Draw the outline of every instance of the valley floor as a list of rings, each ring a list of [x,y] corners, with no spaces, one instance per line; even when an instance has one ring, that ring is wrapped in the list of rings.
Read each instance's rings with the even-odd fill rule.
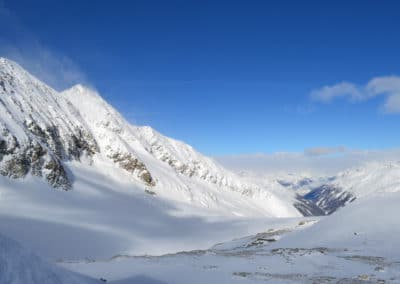
[[[109,283],[128,284],[168,284],[239,283],[400,283],[400,257],[387,257],[383,255],[369,254],[367,248],[365,251],[348,247],[339,248],[319,247],[310,248],[282,247],[280,239],[297,231],[311,226],[318,220],[308,218],[285,224],[277,228],[269,228],[266,232],[216,245],[208,250],[199,250],[159,256],[128,256],[119,255],[107,260],[89,260],[73,262],[64,261],[59,264],[66,268],[98,279],[103,278]]]
[[[209,249],[158,256],[117,256],[111,259],[60,263],[65,268],[96,278],[103,278],[112,283],[127,284],[139,283],[143,284],[232,283],[400,283],[400,229],[398,217],[400,195],[395,193],[372,197],[354,203],[331,216],[325,217],[320,220],[314,218],[298,219],[268,228],[262,233],[216,245]]]
[[[86,179],[77,175],[77,187],[72,194],[53,190],[41,181],[33,178],[20,181],[0,178],[2,189],[0,195],[0,232],[51,263],[57,263],[58,267],[50,266],[39,261],[42,273],[23,255],[14,255],[13,250],[8,251],[12,258],[0,254],[0,283],[26,284],[81,283],[102,283],[101,278],[115,284],[171,284],[280,283],[400,283],[400,192],[385,192],[358,199],[328,217],[280,218],[220,217],[204,214],[198,209],[194,210],[177,203],[171,204],[127,185],[116,184],[105,178],[86,171]],[[37,279],[46,279],[50,281],[25,281],[31,278],[32,271],[38,274]],[[57,281],[49,280],[48,275],[55,275],[53,271],[57,272]],[[96,186],[86,184],[87,180],[99,182]],[[1,282],[4,275],[13,281]],[[58,280],[59,279],[79,279],[75,282]],[[70,274],[65,269],[85,275]]]

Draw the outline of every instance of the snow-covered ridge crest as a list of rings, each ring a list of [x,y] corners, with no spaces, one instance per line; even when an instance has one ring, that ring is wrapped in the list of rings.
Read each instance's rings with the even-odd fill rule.
[[[255,184],[243,182],[238,176],[225,169],[213,160],[197,152],[193,147],[182,142],[165,136],[148,126],[136,126],[129,123],[93,89],[81,85],[77,85],[61,93],[66,99],[78,109],[86,124],[90,126],[91,130],[97,141],[102,153],[106,153],[107,157],[113,157],[116,153],[131,154],[146,162],[149,166],[150,172],[155,173],[158,169],[151,170],[151,165],[155,163],[160,164],[162,168],[175,171],[172,174],[200,180],[219,187],[225,187],[248,196],[271,195],[268,191],[263,190]]]
[[[70,163],[81,163],[89,166],[107,176],[113,175],[135,187],[164,198],[208,208],[240,215],[297,216],[298,212],[293,206],[294,195],[282,188],[283,194],[276,194],[268,188],[244,180],[221,166],[213,160],[204,156],[185,143],[166,137],[149,127],[141,127],[132,125],[123,118],[119,112],[106,102],[96,90],[81,85],[77,85],[60,93],[36,79],[17,64],[5,59],[0,60],[0,174],[14,178],[22,178],[29,174],[45,178],[53,187],[65,189],[73,188],[74,174],[70,167]]]

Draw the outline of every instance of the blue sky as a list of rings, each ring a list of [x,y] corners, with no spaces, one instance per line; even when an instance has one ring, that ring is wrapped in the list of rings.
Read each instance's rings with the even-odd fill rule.
[[[0,0],[0,56],[10,57],[59,90],[79,82],[91,84],[132,123],[150,125],[164,134],[187,142],[206,154],[217,155],[286,151],[302,152],[306,148],[328,149],[380,149],[397,147],[399,142],[400,80],[396,75],[400,75],[400,39],[398,35],[400,2],[396,1],[40,1]]]

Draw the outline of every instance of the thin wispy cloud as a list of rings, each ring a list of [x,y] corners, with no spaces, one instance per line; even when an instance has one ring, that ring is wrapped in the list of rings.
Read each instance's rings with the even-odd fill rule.
[[[0,1],[0,24],[2,31],[0,34],[0,56],[10,59],[15,61],[33,74],[41,80],[58,90],[63,90],[75,84],[80,83],[89,84],[87,77],[81,69],[73,60],[66,56],[45,46],[38,37],[33,34],[23,23],[14,12],[7,8],[4,1]]]
[[[311,98],[316,101],[327,103],[339,98],[343,98],[351,102],[362,102],[380,96],[384,97],[384,101],[382,107],[383,111],[387,113],[400,113],[400,76],[385,76],[381,77],[372,78],[366,85],[359,85],[348,82],[343,82],[329,86],[325,86],[319,89],[312,91],[310,95]]]
[[[287,105],[282,108],[282,109],[285,113],[299,115],[308,115],[313,113],[314,111],[315,113],[315,106],[311,104],[303,104],[301,105],[297,105],[291,106],[293,105]]]
[[[346,148],[343,146],[339,146],[335,147],[318,147],[308,148],[304,150],[304,154],[308,156],[320,156],[329,155],[338,154],[346,152]]]

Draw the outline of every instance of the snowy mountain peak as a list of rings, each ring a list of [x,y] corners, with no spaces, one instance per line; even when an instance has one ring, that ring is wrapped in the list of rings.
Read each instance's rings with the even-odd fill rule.
[[[79,97],[82,101],[90,100],[97,100],[97,103],[107,104],[104,100],[100,95],[94,88],[84,85],[80,84],[76,84],[70,88],[61,92],[69,96],[75,96]],[[92,106],[95,107],[97,106]]]
[[[247,181],[228,171],[211,159],[204,156],[185,143],[164,136],[148,126],[140,127],[132,125],[123,118],[120,113],[104,100],[96,90],[79,84],[59,93],[38,80],[14,62],[1,58],[0,79],[0,174],[13,178],[21,178],[31,175],[43,178],[56,188],[72,189],[75,177],[70,165],[79,164],[86,165],[100,174],[107,176],[115,176],[119,180],[131,183],[135,187],[152,193],[164,198],[239,215],[298,216],[298,212],[293,205],[294,195],[282,187],[282,191],[277,195],[266,187],[257,185]]]
[[[17,63],[13,61],[3,57],[0,57],[0,68],[4,69],[8,68],[9,70],[16,69],[22,69]]]
[[[75,92],[81,94],[91,90],[90,88],[81,84],[77,84],[68,89],[72,92]]]
[[[0,73],[0,174],[11,177],[18,178],[31,174],[45,178],[52,186],[67,189],[71,188],[71,181],[64,166],[63,161],[72,160],[79,160],[82,155],[93,155],[97,150],[96,143],[80,122],[80,117],[67,101],[58,95],[55,90],[39,81],[14,62],[2,59]]]

